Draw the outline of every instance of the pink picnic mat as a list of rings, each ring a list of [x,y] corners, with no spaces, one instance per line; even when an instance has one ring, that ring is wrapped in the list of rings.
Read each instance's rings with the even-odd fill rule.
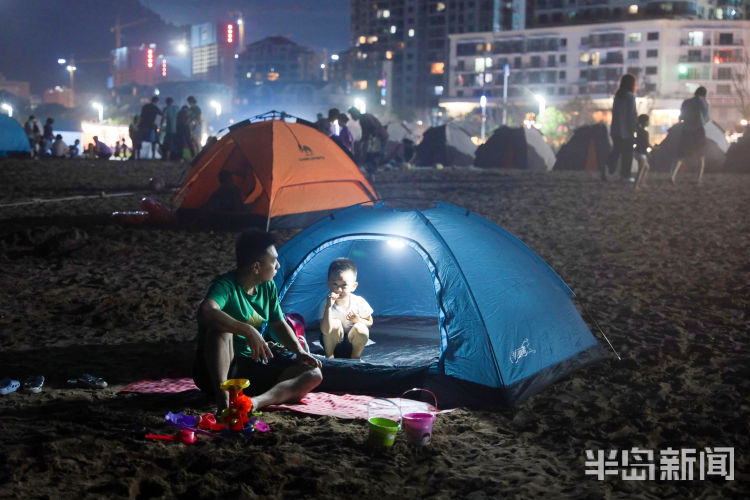
[[[322,392],[313,392],[306,395],[299,403],[274,405],[268,406],[266,410],[288,410],[307,414],[320,415],[329,415],[341,418],[353,419],[360,418],[365,420],[368,416],[368,405],[375,400],[371,407],[371,411],[376,412],[380,416],[384,416],[389,413],[398,416],[398,408],[386,401],[391,401],[401,408],[401,413],[420,412],[427,412],[435,410],[432,404],[405,398],[390,398],[386,400],[365,395],[339,394],[334,394]]]
[[[130,384],[122,388],[118,392],[151,394],[158,394],[179,393],[192,390],[198,390],[198,387],[194,384],[193,379],[189,377],[181,378],[167,378],[157,379],[147,379]]]

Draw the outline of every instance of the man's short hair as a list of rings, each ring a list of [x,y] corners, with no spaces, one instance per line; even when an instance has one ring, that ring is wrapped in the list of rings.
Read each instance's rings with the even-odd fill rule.
[[[159,101],[159,97],[155,95],[155,96],[152,97],[151,100],[152,103],[155,103]]]
[[[333,274],[337,273],[341,273],[345,271],[352,271],[356,279],[357,273],[357,267],[355,263],[350,259],[341,257],[333,260],[329,266],[328,273],[329,278]]]
[[[167,105],[171,105],[173,102],[173,98],[171,97],[167,97],[166,100]]]
[[[196,101],[195,97],[191,96],[190,96],[186,99],[188,103],[195,103]]]
[[[695,96],[706,97],[707,93],[707,89],[705,87],[701,86],[696,89],[694,94]]]
[[[649,122],[649,115],[645,114],[642,114],[638,116],[638,123],[644,126]]]
[[[237,268],[241,268],[249,266],[256,262],[261,260],[266,253],[268,248],[276,243],[271,234],[265,231],[257,229],[252,229],[243,232],[238,235],[236,242],[236,256]]]

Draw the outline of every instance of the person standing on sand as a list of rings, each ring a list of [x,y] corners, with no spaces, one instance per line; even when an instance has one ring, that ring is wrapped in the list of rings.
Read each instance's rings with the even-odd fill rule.
[[[613,149],[602,173],[603,179],[607,180],[610,174],[615,176],[619,169],[621,179],[626,180],[630,178],[633,155],[634,136],[637,128],[637,115],[635,95],[636,87],[636,81],[634,75],[626,74],[621,77],[619,88],[613,99],[612,118],[610,133],[613,143]]]
[[[649,115],[643,114],[638,116],[638,127],[636,135],[636,141],[634,155],[638,165],[638,171],[634,187],[635,191],[646,186],[645,179],[650,167],[648,160],[648,154],[650,150],[650,144],[649,133],[647,129],[649,122]]]
[[[228,393],[218,388],[227,378],[249,378],[251,382],[250,391],[254,391],[253,409],[257,410],[271,404],[298,401],[322,382],[321,363],[302,348],[294,332],[285,319],[279,303],[278,294],[273,278],[279,268],[278,255],[273,238],[269,233],[258,230],[249,230],[240,234],[236,241],[236,269],[215,277],[198,309],[198,344],[193,371],[193,378],[200,389],[213,397],[220,410],[228,406]],[[259,332],[264,324],[269,325],[283,345],[267,342]]]
[[[701,183],[705,165],[705,146],[706,140],[705,125],[709,120],[709,106],[706,100],[707,92],[706,88],[702,86],[696,89],[693,97],[684,101],[681,106],[680,119],[682,125],[679,150],[680,156],[671,173],[671,183],[676,184],[676,177],[681,167],[689,160],[697,160],[699,164],[698,184]]]

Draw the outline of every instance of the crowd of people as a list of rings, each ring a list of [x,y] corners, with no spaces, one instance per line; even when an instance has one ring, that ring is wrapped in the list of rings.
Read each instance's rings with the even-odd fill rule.
[[[136,160],[140,159],[144,141],[151,145],[150,158],[155,158],[158,151],[163,160],[190,159],[199,152],[203,125],[200,108],[194,96],[188,96],[186,103],[179,110],[172,97],[168,97],[164,109],[158,107],[159,97],[154,95],[149,103],[145,104],[129,125],[128,132],[132,149],[124,137],[116,141],[114,146],[108,145],[97,136],[83,149],[78,138],[70,145],[66,144],[61,134],[54,134],[54,119],[50,117],[46,119],[44,125],[32,114],[24,124],[24,130],[29,142],[31,156],[37,158],[74,158]]]
[[[613,98],[612,115],[610,130],[613,146],[612,150],[601,176],[605,179],[619,175],[620,179],[634,181],[635,190],[645,186],[645,181],[649,168],[648,155],[651,150],[648,130],[649,116],[645,114],[638,115],[636,108],[636,93],[637,85],[635,77],[629,73],[621,77],[619,87]],[[709,120],[709,106],[706,99],[707,91],[705,87],[701,86],[695,90],[693,97],[682,102],[680,113],[680,123],[677,160],[670,173],[671,182],[675,184],[680,168],[689,163],[696,164],[698,171],[698,184],[702,182],[705,165],[705,154],[706,140],[705,125]],[[631,167],[634,156],[638,166],[638,171],[635,177],[631,177]]]
[[[385,150],[388,137],[388,131],[373,114],[360,112],[358,108],[350,107],[348,113],[342,113],[336,108],[329,109],[327,118],[319,113],[315,124],[316,128],[333,139],[357,164],[363,167],[369,172],[373,172],[385,161]],[[349,116],[360,124],[361,132],[361,138],[356,142],[347,125],[349,121]]]

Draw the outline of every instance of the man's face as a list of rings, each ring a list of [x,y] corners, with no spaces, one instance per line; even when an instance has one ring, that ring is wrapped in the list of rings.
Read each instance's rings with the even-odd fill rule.
[[[272,245],[267,248],[265,255],[253,266],[258,266],[259,276],[262,282],[268,282],[272,280],[280,266],[278,260],[278,254],[274,245]]]
[[[345,297],[348,293],[352,293],[357,287],[356,277],[353,271],[349,270],[345,270],[345,271],[333,273],[329,275],[327,282],[330,291],[336,294],[340,297]]]

